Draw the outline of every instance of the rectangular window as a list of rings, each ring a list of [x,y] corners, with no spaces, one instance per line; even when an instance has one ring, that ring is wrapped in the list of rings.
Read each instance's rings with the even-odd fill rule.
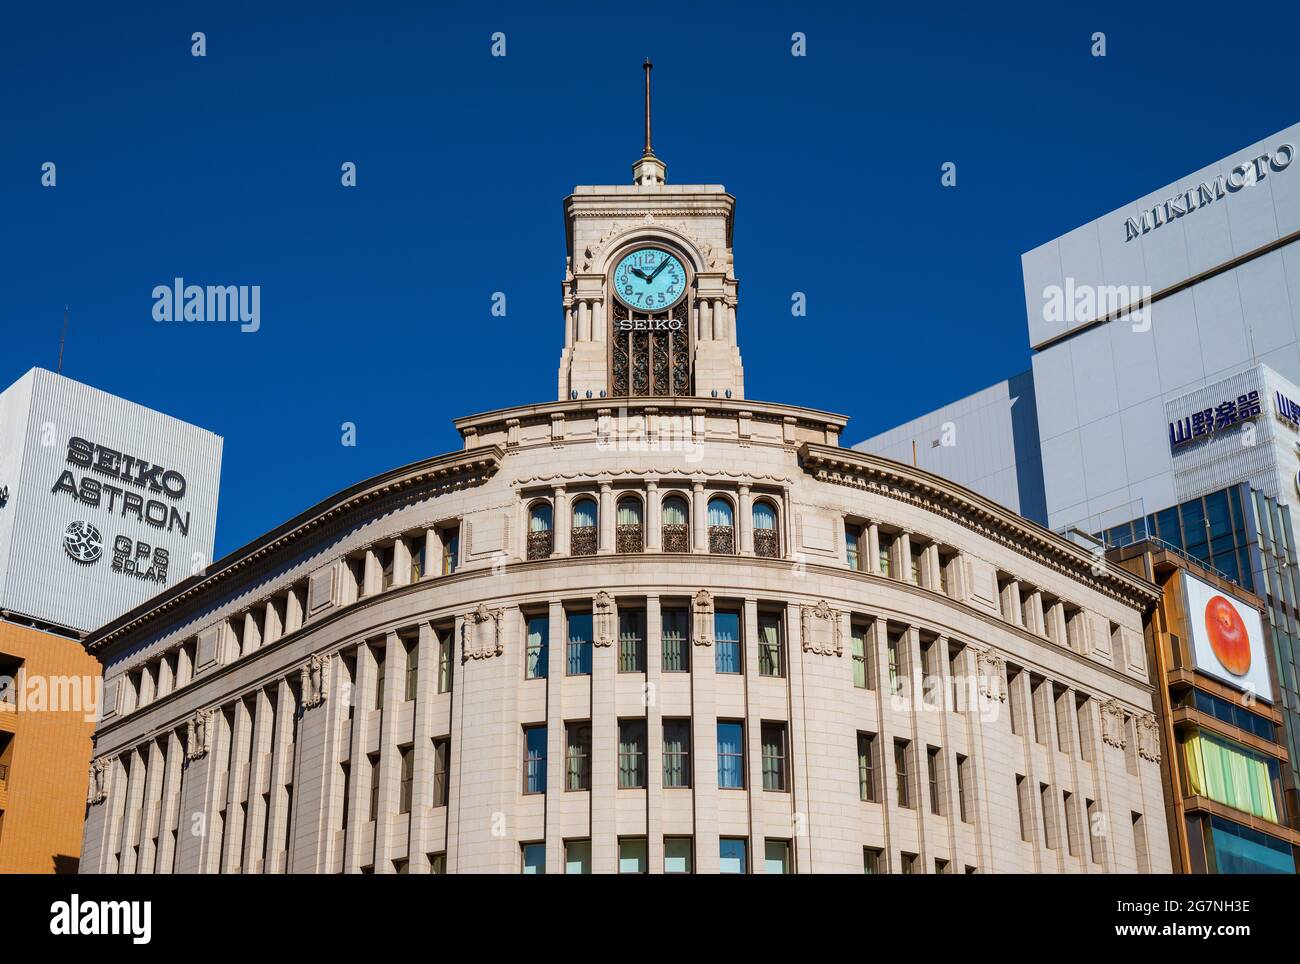
[[[925,554],[927,550],[927,546],[914,542],[910,543],[910,568],[911,580],[914,585],[928,588],[928,581],[925,564]]]
[[[549,658],[549,615],[534,615],[527,618],[527,631],[525,651],[525,679],[542,679],[547,678]]]
[[[851,628],[851,640],[852,662],[854,686],[858,688],[870,689],[870,680],[868,659],[871,645],[868,627],[862,624],[854,623]]]
[[[846,560],[849,569],[860,571],[864,568],[863,563],[864,556],[863,547],[863,530],[861,526],[846,523],[845,530]]]
[[[663,786],[667,788],[682,788],[691,786],[691,727],[689,719],[665,719],[663,725]]]
[[[774,723],[762,722],[761,727],[761,737],[763,788],[769,791],[785,791],[787,787],[786,748],[786,727],[784,723]]]
[[[1099,848],[1098,840],[1101,822],[1100,808],[1096,801],[1085,799],[1085,811],[1087,822],[1086,830],[1089,846],[1089,854],[1091,862],[1098,864],[1102,864],[1102,855]]]
[[[565,840],[565,874],[586,875],[591,873],[591,843],[590,839]]]
[[[941,749],[932,746],[927,748],[927,771],[930,799],[930,808],[932,813],[936,815],[943,815],[942,796],[942,790],[940,778],[941,758]]]
[[[589,722],[566,723],[566,791],[589,790],[591,785],[591,726]]]
[[[715,669],[718,674],[738,674],[742,672],[742,649],[740,623],[740,612],[733,610],[720,610],[715,613],[714,623],[715,637]]]
[[[936,875],[943,875],[951,873],[949,861],[936,858],[934,863]]]
[[[646,721],[643,719],[619,720],[619,748],[618,755],[619,771],[618,784],[619,788],[644,788],[646,784]]]
[[[940,581],[940,591],[945,595],[951,596],[951,571],[955,557],[950,554],[940,553],[938,556],[938,566]]]
[[[547,729],[545,725],[524,727],[524,794],[544,793],[546,789],[546,771]]]
[[[1030,674],[1030,706],[1034,739],[1040,744],[1047,745],[1047,728],[1046,721],[1041,719],[1048,711],[1045,701],[1046,686],[1044,678]]]
[[[1026,815],[1030,805],[1027,797],[1028,789],[1025,776],[1017,774],[1015,779],[1016,783],[1016,795],[1018,807],[1019,826],[1022,841],[1031,841],[1031,827]]]
[[[919,872],[919,858],[917,854],[905,852],[900,852],[900,857],[901,873],[905,875],[917,875]]]
[[[957,767],[959,806],[959,812],[960,820],[964,823],[971,823],[970,813],[968,809],[971,776],[970,772],[971,764],[969,758],[958,753],[956,757]]]
[[[869,802],[877,802],[878,798],[876,779],[876,738],[874,734],[861,732],[857,733],[860,799]]]
[[[920,645],[922,676],[922,697],[924,701],[932,706],[937,705],[941,696],[942,680],[942,673],[939,664],[939,643],[937,637],[932,637],[922,634],[920,638]]]
[[[434,875],[446,875],[446,856],[445,852],[440,852],[429,855],[430,869],[430,873]]]
[[[382,709],[386,679],[386,654],[383,644],[372,644],[371,648],[376,667],[376,681],[374,691],[374,699],[372,709],[378,710]]]
[[[1056,829],[1056,816],[1053,796],[1049,785],[1040,783],[1040,805],[1042,813],[1045,846],[1050,850],[1057,850]]]
[[[1024,731],[1024,711],[1021,673],[1019,669],[1008,664],[1006,668],[1006,677],[1008,697],[1010,726],[1013,734],[1022,735]]]
[[[1150,866],[1144,820],[1143,815],[1136,812],[1131,812],[1131,817],[1137,865],[1137,873],[1146,874],[1150,873]]]
[[[414,753],[413,747],[408,745],[399,749],[400,763],[399,815],[410,813],[412,804]]]
[[[891,559],[894,537],[880,530],[878,534],[878,566],[880,574],[887,577],[891,576]]]
[[[664,837],[664,874],[689,874],[693,872],[693,839],[689,837]]]
[[[368,821],[376,821],[379,811],[380,771],[380,755],[376,753],[368,756],[370,771],[368,811]]]
[[[1063,791],[1063,803],[1065,818],[1067,851],[1070,856],[1077,856],[1079,839],[1078,829],[1078,820],[1076,810],[1076,805],[1073,795],[1067,791]]]
[[[392,546],[379,549],[376,554],[378,563],[381,573],[381,587],[383,591],[392,587],[394,583],[394,550]]]
[[[948,646],[949,699],[951,712],[963,713],[967,699],[967,682],[964,671],[965,659],[965,644],[949,639]]]
[[[784,875],[790,873],[790,840],[782,840],[766,839],[765,844],[765,858],[764,869],[766,874]]]
[[[898,807],[911,808],[910,780],[909,769],[909,741],[896,740],[894,744],[894,759],[896,775],[896,791]]]
[[[440,738],[433,741],[433,788],[432,807],[447,807],[449,797],[450,753],[450,738]]]
[[[1065,687],[1054,685],[1051,692],[1053,700],[1057,735],[1058,748],[1061,753],[1069,754],[1071,744],[1069,728],[1068,697],[1068,691]]]
[[[887,637],[887,651],[890,694],[894,696],[900,695],[902,691],[902,675],[904,671],[903,660],[903,649],[906,631],[902,629],[889,629]]]
[[[648,872],[647,855],[647,840],[643,837],[619,838],[619,874],[643,874]]]
[[[882,873],[881,864],[882,851],[876,848],[863,847],[863,860],[864,874],[871,874],[873,875]]]
[[[760,675],[772,677],[781,677],[785,676],[780,614],[772,613],[760,613],[758,617],[758,650]]]
[[[526,875],[540,875],[545,874],[545,843],[521,843],[521,859],[522,873]]]
[[[683,607],[666,607],[661,611],[663,672],[690,672],[689,610]]]
[[[408,702],[416,699],[418,690],[418,684],[419,640],[417,635],[404,639],[406,667],[404,694],[404,700]]]
[[[437,644],[439,664],[438,681],[438,693],[446,693],[451,690],[453,673],[454,635],[454,628],[450,626],[434,630]]]
[[[744,740],[743,723],[736,721],[717,721],[717,745],[718,787],[723,788],[743,789],[745,785],[744,772]]]
[[[592,617],[590,613],[568,613],[567,675],[591,675],[592,657]]]
[[[646,646],[645,633],[645,609],[625,609],[620,607],[618,612],[619,632],[618,671],[622,673],[644,673],[646,669],[645,650]]]
[[[451,527],[441,530],[442,552],[442,571],[444,575],[453,573],[457,570],[459,562],[459,527]]]
[[[747,874],[747,838],[722,837],[720,841],[720,874]]]

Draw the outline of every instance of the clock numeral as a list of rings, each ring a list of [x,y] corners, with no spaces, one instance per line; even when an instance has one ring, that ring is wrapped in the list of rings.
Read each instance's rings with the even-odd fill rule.
[[[624,288],[624,294],[630,297],[633,293],[632,285],[626,285]]]

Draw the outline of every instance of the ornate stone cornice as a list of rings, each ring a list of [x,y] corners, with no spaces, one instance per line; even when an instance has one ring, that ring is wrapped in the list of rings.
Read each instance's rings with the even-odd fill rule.
[[[446,488],[458,488],[485,481],[497,471],[504,453],[498,446],[492,445],[447,454],[397,468],[359,483],[321,502],[251,543],[215,562],[202,573],[190,577],[108,624],[87,638],[86,649],[93,652],[161,617],[166,613],[265,563],[299,541],[361,507],[404,490],[427,489],[433,494]]]
[[[1160,589],[1122,568],[1097,557],[1064,538],[959,485],[919,469],[859,451],[806,442],[799,447],[800,461],[806,471],[819,481],[854,488],[909,504],[951,521],[1115,599],[1140,608],[1155,604],[1160,598]]]
[[[599,469],[523,477],[513,480],[511,484],[515,488],[536,485],[570,484],[576,482],[587,482],[596,483],[605,479],[614,479],[628,477],[659,480],[666,478],[692,478],[723,479],[743,484],[791,485],[794,481],[786,476],[737,472],[724,469],[710,470],[689,466],[672,467],[640,467],[608,471]]]

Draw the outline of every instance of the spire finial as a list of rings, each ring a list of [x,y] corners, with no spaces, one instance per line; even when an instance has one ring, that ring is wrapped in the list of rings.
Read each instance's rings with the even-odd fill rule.
[[[652,147],[651,128],[651,72],[653,65],[649,58],[646,58],[643,64],[645,87],[645,142],[643,156],[650,157],[654,156]]]
[[[653,153],[651,134],[651,72],[653,65],[648,57],[643,62],[645,90],[645,139],[643,155],[633,166],[633,184],[642,187],[661,187],[666,181],[666,165]]]

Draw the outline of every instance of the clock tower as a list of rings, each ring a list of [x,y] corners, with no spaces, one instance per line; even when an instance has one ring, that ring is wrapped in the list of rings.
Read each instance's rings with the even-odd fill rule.
[[[645,142],[642,157],[633,165],[631,186],[578,186],[565,201],[567,264],[562,288],[566,338],[558,374],[559,398],[744,397],[743,370],[736,335],[737,280],[733,271],[732,238],[735,199],[720,185],[668,185],[665,163],[654,154],[651,143],[650,61],[645,62]]]

